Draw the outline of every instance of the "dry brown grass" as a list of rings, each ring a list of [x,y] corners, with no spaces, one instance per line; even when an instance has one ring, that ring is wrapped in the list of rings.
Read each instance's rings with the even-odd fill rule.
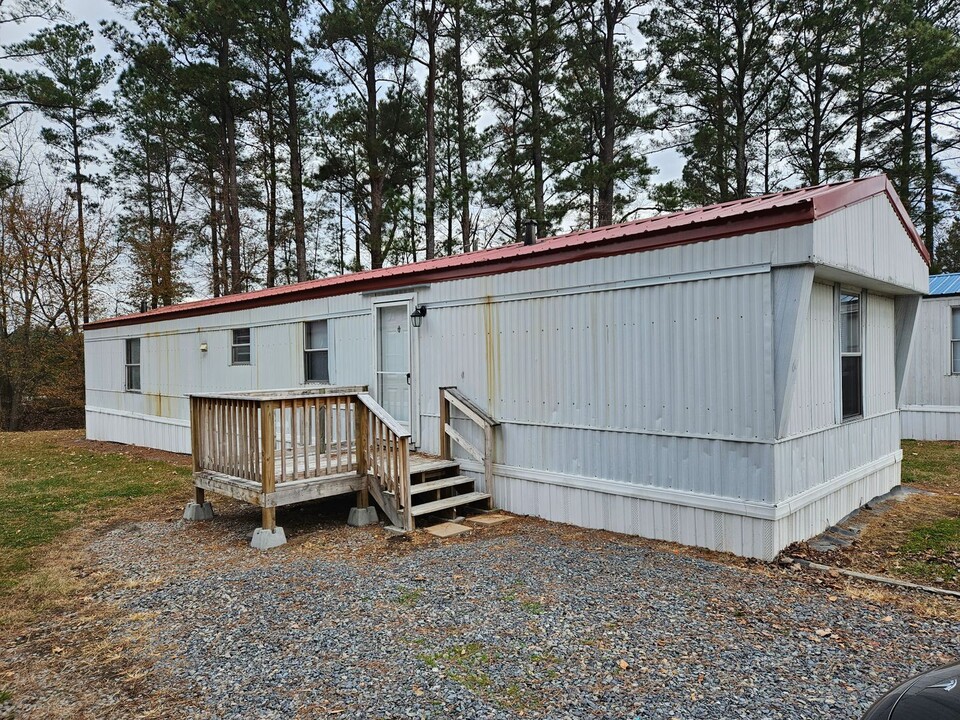
[[[795,554],[827,564],[953,590],[960,590],[960,443],[904,441],[903,481],[905,488],[920,491],[872,505],[872,509],[864,509],[846,524],[862,528],[859,536],[852,546],[825,553],[815,551],[803,542],[788,549],[786,554]],[[945,608],[959,603],[947,599]],[[925,602],[930,602],[930,596],[925,596]]]

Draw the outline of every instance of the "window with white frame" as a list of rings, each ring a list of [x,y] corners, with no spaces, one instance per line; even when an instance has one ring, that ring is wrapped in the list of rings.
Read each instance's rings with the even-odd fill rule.
[[[953,307],[951,310],[951,374],[960,374],[960,307]]]
[[[845,420],[861,416],[863,412],[863,394],[862,379],[863,375],[861,301],[861,295],[857,293],[841,290],[840,297],[840,362],[842,419]]]
[[[251,332],[249,328],[232,329],[231,358],[231,364],[236,365],[247,365],[251,363]]]
[[[141,391],[140,341],[140,338],[125,339],[125,391]]]
[[[326,320],[304,323],[305,333],[305,381],[312,383],[329,383],[329,342],[328,329]]]

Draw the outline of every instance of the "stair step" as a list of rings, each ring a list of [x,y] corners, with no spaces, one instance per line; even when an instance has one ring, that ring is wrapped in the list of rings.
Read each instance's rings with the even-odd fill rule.
[[[415,455],[411,455],[410,460],[410,472],[411,476],[419,474],[430,473],[450,469],[459,470],[460,465],[458,461],[427,457]]]
[[[473,492],[418,505],[412,506],[411,513],[414,517],[433,513],[442,510],[472,503],[490,498],[490,494],[478,492]]]
[[[451,487],[474,482],[473,478],[461,475],[416,484],[412,484],[410,488],[411,495],[447,487]]]

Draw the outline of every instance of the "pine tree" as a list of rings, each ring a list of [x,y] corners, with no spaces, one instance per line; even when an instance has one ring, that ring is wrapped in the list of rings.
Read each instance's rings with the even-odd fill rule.
[[[619,220],[628,202],[635,203],[653,171],[639,150],[640,132],[649,126],[649,120],[642,111],[640,103],[656,74],[642,70],[630,27],[640,7],[625,0],[604,0],[592,5],[570,0],[569,7],[571,22],[566,37],[565,63],[559,87],[563,132],[555,139],[566,165],[565,175],[557,184],[571,198],[567,205],[576,209],[583,225],[590,227],[608,225]]]
[[[561,0],[490,0],[484,8],[486,101],[497,117],[489,132],[490,140],[501,148],[493,157],[494,171],[490,179],[501,188],[495,194],[507,194],[517,201],[526,194],[532,197],[533,218],[537,223],[539,237],[545,236],[562,216],[562,208],[547,208],[551,182],[557,174],[557,167],[550,153],[557,127],[555,93],[564,52],[563,33],[567,20],[567,5]],[[515,239],[519,238],[519,225],[515,220]],[[512,212],[525,212],[521,208],[513,207]],[[529,180],[524,166],[529,166]]]
[[[119,236],[129,249],[133,260],[134,280],[131,294],[147,298],[150,307],[169,305],[182,298],[189,288],[181,279],[182,264],[185,259],[189,224],[183,220],[191,182],[191,172],[182,152],[182,132],[187,120],[182,101],[174,92],[173,69],[166,47],[156,43],[144,46],[133,43],[126,47],[130,53],[127,65],[120,77],[116,105],[122,141],[114,153],[114,175],[120,185],[124,211],[119,223]]]
[[[405,185],[397,164],[401,159],[391,150],[403,139],[398,135],[405,113],[397,111],[386,112],[387,106],[405,107],[415,90],[410,67],[414,38],[404,5],[388,0],[337,0],[330,3],[321,3],[324,11],[312,43],[321,50],[332,67],[336,83],[345,93],[355,95],[358,101],[350,104],[352,112],[357,112],[356,121],[362,129],[362,157],[368,201],[364,236],[373,269],[383,266],[391,240],[385,233],[390,220],[388,204],[397,190]]]
[[[756,187],[755,174],[763,165],[756,139],[763,137],[772,117],[770,103],[780,92],[785,69],[791,61],[792,39],[787,31],[788,5],[782,0],[708,0],[666,0],[652,9],[649,19],[643,24],[653,61],[666,68],[656,100],[660,105],[660,121],[684,143],[683,151],[691,167],[684,171],[692,197],[703,203],[747,197]]]
[[[42,134],[45,143],[53,149],[58,159],[68,163],[76,208],[83,323],[90,321],[90,259],[86,239],[87,188],[92,181],[88,171],[96,159],[94,153],[111,128],[109,120],[112,110],[109,102],[102,97],[102,90],[114,73],[114,62],[108,57],[96,61],[92,30],[84,22],[77,25],[59,24],[39,31],[25,41],[8,48],[8,52],[37,58],[41,69],[6,75],[8,87],[20,102],[39,110],[49,124],[43,127]]]
[[[850,5],[846,0],[800,0],[793,19],[793,57],[786,73],[789,102],[775,103],[774,114],[785,111],[782,133],[790,164],[803,185],[816,185],[836,179],[848,164],[845,157],[850,119],[841,111],[848,98],[843,90],[848,86],[845,52],[852,42],[853,27]]]

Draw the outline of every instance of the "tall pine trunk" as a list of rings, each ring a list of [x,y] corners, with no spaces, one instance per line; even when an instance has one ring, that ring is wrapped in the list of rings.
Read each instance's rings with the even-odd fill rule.
[[[933,117],[934,113],[933,90],[928,84],[924,90],[924,169],[923,177],[924,185],[923,225],[924,241],[931,258],[934,258],[934,250],[936,218],[935,190],[934,186],[936,171],[934,159]]]
[[[617,24],[617,6],[610,0],[603,0],[603,9],[605,26],[603,56],[602,92],[603,102],[603,129],[600,147],[600,175],[601,179],[597,201],[597,224],[601,226],[613,224],[613,212],[615,197],[615,173],[614,162],[615,156],[616,110],[616,89],[615,47]],[[591,184],[591,196],[593,192],[593,184]]]
[[[219,48],[218,57],[220,108],[222,125],[224,180],[224,205],[226,242],[229,256],[229,294],[242,292],[242,279],[239,207],[237,133],[236,117],[230,90],[229,77],[231,72],[230,57],[230,39],[223,37]]]
[[[540,44],[540,25],[539,0],[531,0],[530,8],[531,40],[531,125],[530,129],[531,153],[534,175],[533,195],[538,237],[543,237],[547,231],[545,213],[545,189],[543,143],[543,103],[541,79],[542,75],[542,50]]]
[[[289,153],[290,184],[292,200],[294,235],[297,269],[297,279],[300,283],[308,278],[306,255],[305,221],[300,134],[299,106],[293,62],[294,45],[293,40],[293,29],[289,9],[289,0],[280,0],[280,9],[282,14],[284,38],[283,51],[283,72],[286,85],[287,105],[287,141]]]
[[[267,270],[266,283],[267,287],[274,287],[276,283],[277,213],[277,156],[275,119],[272,104],[273,100],[272,93],[268,92],[266,104],[267,110],[267,145],[266,222]],[[298,276],[299,274],[299,256],[298,258]],[[266,82],[269,88],[269,77]]]
[[[221,286],[219,220],[217,204],[217,187],[214,169],[208,168],[208,185],[210,208],[210,214],[209,218],[210,228],[211,256],[211,272],[212,292],[214,297],[221,297]]]
[[[74,170],[75,175],[74,180],[76,197],[78,250],[80,255],[80,267],[81,273],[80,280],[82,315],[84,325],[90,321],[89,294],[89,258],[86,241],[83,190],[83,177],[81,171],[81,142],[79,136],[79,120],[75,109],[71,115],[72,121],[71,127]]]
[[[458,197],[460,208],[460,220],[461,242],[463,252],[469,252],[471,248],[470,182],[468,175],[467,134],[467,124],[465,105],[465,73],[462,60],[463,47],[461,42],[463,37],[461,0],[457,0],[454,9],[454,88],[456,96],[456,111],[458,142]]]
[[[377,46],[378,39],[371,34],[367,36],[365,59],[366,113],[365,142],[368,167],[370,198],[369,231],[369,245],[371,257],[371,269],[379,269],[383,265],[383,213],[385,177],[381,166],[380,147],[378,132],[377,68],[373,48]]]
[[[425,245],[426,259],[432,259],[435,255],[435,195],[436,173],[436,143],[435,118],[437,71],[436,42],[439,19],[436,8],[436,0],[430,0],[426,21],[428,58],[425,97],[426,148],[425,171]]]

